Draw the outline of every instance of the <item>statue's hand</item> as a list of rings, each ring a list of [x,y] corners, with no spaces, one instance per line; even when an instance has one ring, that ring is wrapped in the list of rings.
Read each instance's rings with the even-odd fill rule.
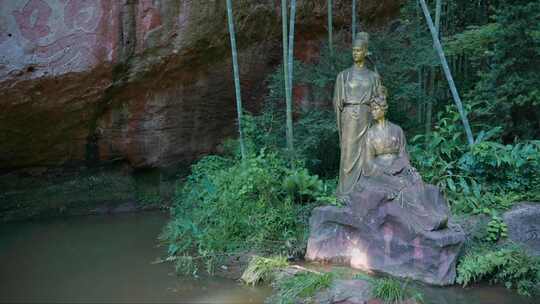
[[[396,175],[400,173],[403,169],[403,167],[401,166],[396,166],[395,163],[394,164],[385,168],[384,169],[384,173],[388,175]]]

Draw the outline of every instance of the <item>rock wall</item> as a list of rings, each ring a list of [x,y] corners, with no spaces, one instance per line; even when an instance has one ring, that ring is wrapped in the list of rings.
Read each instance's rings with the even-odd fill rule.
[[[225,1],[218,0],[0,0],[0,136],[0,169],[5,170],[124,160],[134,167],[159,167],[193,160],[202,154],[213,152],[224,137],[235,136],[235,108]],[[264,92],[264,78],[281,60],[280,0],[234,1],[244,106],[249,110],[257,110]],[[297,36],[297,56],[313,53],[312,47],[326,37],[326,0],[298,1]],[[360,19],[367,25],[380,25],[397,16],[400,0],[365,0],[359,6]],[[335,29],[348,27],[350,22],[350,1],[335,1]]]

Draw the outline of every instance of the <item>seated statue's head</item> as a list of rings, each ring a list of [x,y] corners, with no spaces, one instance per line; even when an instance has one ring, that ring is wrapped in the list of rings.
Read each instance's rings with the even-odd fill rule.
[[[380,85],[377,91],[377,95],[374,99],[372,103],[370,108],[371,110],[371,114],[374,120],[378,121],[379,120],[384,119],[386,112],[388,108],[387,99],[388,92],[385,86]]]
[[[355,63],[356,64],[363,63],[365,59],[365,58],[368,54],[369,34],[365,32],[359,32],[356,36],[355,40],[353,44],[353,59]]]

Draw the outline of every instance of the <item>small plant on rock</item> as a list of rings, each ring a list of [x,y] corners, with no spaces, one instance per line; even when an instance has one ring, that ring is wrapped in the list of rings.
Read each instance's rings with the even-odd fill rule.
[[[282,281],[277,282],[276,287],[278,291],[277,295],[271,299],[273,303],[280,304],[290,304],[297,303],[298,300],[303,299],[307,299],[315,295],[317,292],[330,287],[334,279],[334,274],[328,273],[321,274],[313,272],[304,272],[295,275]]]
[[[286,258],[281,256],[274,257],[268,258],[257,256],[253,256],[249,263],[247,268],[240,279],[249,285],[256,285],[262,283],[269,283],[274,277],[276,271],[283,268],[287,267],[289,264]]]
[[[487,230],[486,241],[491,242],[496,242],[500,240],[500,239],[504,239],[508,237],[507,231],[508,233],[508,228],[506,224],[498,215],[493,215],[492,219],[488,222],[487,226]]]
[[[393,278],[383,278],[379,279],[371,280],[372,284],[372,295],[376,298],[380,299],[384,301],[384,303],[394,304],[405,303],[410,300],[416,303],[423,303],[423,297],[421,293],[407,286],[409,281],[403,282]]]

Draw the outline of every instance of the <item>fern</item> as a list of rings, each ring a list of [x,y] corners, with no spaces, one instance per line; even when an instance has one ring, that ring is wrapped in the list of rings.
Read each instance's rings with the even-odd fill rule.
[[[540,261],[536,258],[528,256],[525,252],[517,248],[503,248],[498,250],[486,249],[482,249],[470,252],[461,259],[457,269],[458,276],[457,283],[466,286],[485,279],[492,283],[499,283],[504,284],[506,288],[516,289],[520,295],[531,296],[535,287],[540,281]]]

